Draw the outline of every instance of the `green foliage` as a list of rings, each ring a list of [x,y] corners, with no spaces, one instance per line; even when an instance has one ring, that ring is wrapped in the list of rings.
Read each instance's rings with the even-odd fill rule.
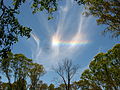
[[[40,90],[47,90],[48,89],[48,85],[45,83],[44,83],[40,86]]]
[[[89,69],[85,70],[82,74],[81,77],[82,81],[81,79],[78,84],[82,89],[88,90],[91,89],[95,90],[93,89],[101,90],[105,89],[106,90],[118,90],[120,87],[120,72],[119,74],[120,70],[120,44],[118,44],[116,45],[106,53],[101,53],[97,54],[91,62],[89,66]]]
[[[14,9],[19,9],[20,6],[23,2],[24,4],[26,0],[13,0]]]
[[[11,62],[13,58],[13,54],[11,52],[7,52],[7,56],[10,58],[6,58],[0,59],[0,70],[1,72],[0,73],[6,74],[5,75],[8,81],[8,85],[10,89],[12,87],[11,84],[11,79],[12,73]]]
[[[61,90],[66,90],[66,88],[65,84],[60,84],[59,87]],[[68,90],[68,89],[67,88],[67,90]]]
[[[61,88],[59,87],[57,88],[54,89],[56,90],[61,90]]]
[[[24,82],[28,74],[29,68],[30,63],[32,63],[32,61],[33,60],[29,59],[22,54],[14,54],[16,55],[12,54],[14,53],[8,52],[7,53],[8,58],[4,58],[0,60],[0,69],[2,74],[3,72],[8,80],[9,87],[12,88],[11,79],[12,78],[14,78],[14,83],[15,81],[17,85],[16,89],[18,89],[18,87],[22,87],[21,84],[23,80]]]
[[[27,1],[28,0],[12,0],[12,5],[11,2],[8,6],[5,1],[6,0],[0,0],[0,56],[3,58],[8,56],[6,55],[7,51],[11,51],[11,47],[14,43],[18,42],[20,36],[23,37],[24,37],[24,36],[28,38],[30,37],[30,33],[32,29],[31,29],[28,27],[26,27],[20,24],[16,16],[20,13],[20,10],[19,9],[21,5]],[[33,13],[37,13],[36,12],[45,10],[49,14],[48,19],[49,20],[53,18],[52,16],[52,12],[53,12],[57,10],[57,0],[32,0],[32,3],[31,8],[33,9]]]
[[[44,67],[42,65],[35,63],[33,63],[31,59],[29,59],[22,54],[14,54],[10,52],[7,52],[7,54],[8,58],[4,58],[0,59],[0,72],[1,70],[0,74],[1,73],[5,74],[6,79],[7,77],[8,83],[2,83],[2,88],[9,88],[11,90],[26,90],[27,88],[27,83],[26,79],[28,78],[32,81],[30,82],[31,84],[31,90],[36,90],[36,88],[39,83],[38,80],[39,82],[40,76],[42,76],[45,72]],[[12,81],[11,78],[15,81],[12,84],[11,81]]]
[[[54,84],[50,84],[48,88],[48,90],[55,90],[55,88]]]
[[[57,1],[59,0],[34,0],[33,5],[32,3],[33,13],[37,13],[36,12],[45,10],[49,13],[51,13],[57,10]]]
[[[27,90],[26,84],[27,84],[26,80],[25,80],[21,78],[18,79],[20,80],[18,80],[12,84],[12,90]]]
[[[76,82],[78,81],[76,81],[72,83],[71,86],[73,90],[79,90],[81,83],[80,85],[80,81]]]
[[[39,84],[39,80],[41,76],[45,74],[45,71],[43,66],[39,64],[35,63],[31,63],[31,65],[29,69],[29,73],[28,73],[29,75],[30,81],[31,79],[30,90],[36,90]]]
[[[113,37],[117,37],[120,36],[120,0],[77,0],[79,4],[80,3],[82,2],[82,4],[84,4],[86,9],[89,11],[85,13],[88,14],[95,16],[96,18],[97,16],[97,20],[96,20],[98,24],[101,24],[106,25],[106,28],[104,32],[108,32],[108,31],[113,33],[112,35]]]
[[[11,45],[12,45],[17,42],[18,42],[18,39],[21,35],[21,37],[25,36],[25,37],[29,38],[30,36],[31,29],[20,24],[17,18],[16,17],[17,14],[19,14],[19,11],[16,9],[11,6],[13,5],[5,5],[7,4],[3,2],[6,0],[0,0],[0,53],[1,57],[6,57],[7,50],[8,51],[12,50],[10,49]],[[20,0],[16,0],[18,1]]]

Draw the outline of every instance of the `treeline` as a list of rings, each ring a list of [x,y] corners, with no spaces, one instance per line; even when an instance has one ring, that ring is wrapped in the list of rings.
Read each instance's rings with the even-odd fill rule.
[[[13,54],[12,52],[8,52],[7,55],[9,57],[0,59],[0,74],[2,75],[1,78],[2,80],[2,77],[7,78],[8,82],[9,83],[2,82],[1,80],[0,86],[1,90],[27,90],[27,88],[29,85],[29,88],[33,90],[34,89],[35,89],[39,81],[40,77],[41,76],[45,74],[45,70],[43,66],[44,65],[36,64],[38,63],[33,63],[32,59],[29,59],[22,54]],[[27,85],[27,80],[29,80],[30,81],[28,86]]]
[[[7,78],[8,82],[9,83],[6,83],[2,81],[0,81],[0,90],[28,90],[26,89],[33,90],[80,90],[78,89],[85,90],[119,90],[120,88],[120,44],[116,44],[113,48],[109,50],[105,53],[101,53],[97,54],[94,58],[90,63],[89,68],[85,70],[84,71],[81,75],[79,81],[76,81],[72,82],[72,79],[78,68],[77,66],[73,65],[71,61],[67,59],[66,59],[60,64],[55,68],[53,69],[60,77],[63,82],[63,83],[61,84],[56,88],[52,81],[50,85],[48,85],[39,79],[41,78],[40,77],[46,73],[45,69],[44,69],[43,65],[42,65],[35,63],[30,59],[29,59],[22,54],[14,54],[10,52],[6,53],[8,54],[8,58],[6,58],[0,59],[0,72],[2,76],[0,77],[2,80],[3,75],[6,75],[3,77]]]
[[[120,44],[117,44],[111,49],[107,51],[109,52],[105,53],[101,53],[97,54],[91,62],[90,61],[89,69],[87,69],[83,72],[81,76],[81,80],[77,82],[75,82],[79,87],[80,88],[83,90],[119,90],[120,88]]]

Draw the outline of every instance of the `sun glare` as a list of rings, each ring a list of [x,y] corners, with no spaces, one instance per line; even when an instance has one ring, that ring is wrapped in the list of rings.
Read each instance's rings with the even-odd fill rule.
[[[59,44],[59,37],[56,35],[55,34],[52,38],[52,45],[54,46],[58,46]]]
[[[73,38],[69,41],[60,40],[60,38],[58,34],[55,34],[52,38],[52,46],[64,46],[68,45],[72,47],[75,46],[86,44],[88,43],[88,40],[84,40],[83,38],[85,38],[84,35],[82,35],[78,33],[73,37],[71,37]]]

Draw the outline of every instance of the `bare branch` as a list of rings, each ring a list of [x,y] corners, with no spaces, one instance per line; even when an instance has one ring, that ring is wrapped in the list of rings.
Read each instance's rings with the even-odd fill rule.
[[[54,66],[53,70],[61,77],[64,84],[65,84],[66,90],[70,90],[70,83],[72,79],[76,73],[79,68],[78,65],[73,65],[72,60],[70,60],[66,58],[67,59],[64,59],[60,64],[59,62],[56,68]]]

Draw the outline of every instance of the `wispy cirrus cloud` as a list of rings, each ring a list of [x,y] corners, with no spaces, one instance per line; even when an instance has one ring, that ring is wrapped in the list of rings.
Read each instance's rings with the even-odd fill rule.
[[[73,0],[70,2],[67,0],[66,0],[65,5],[60,6],[59,9],[61,9],[57,12],[59,12],[59,19],[58,17],[57,22],[56,29],[53,25],[53,28],[49,23],[47,19],[43,18],[41,19],[45,20],[40,24],[44,24],[42,25],[46,27],[45,28],[44,34],[45,32],[47,36],[44,37],[42,36],[43,39],[41,39],[41,35],[40,35],[37,33],[36,35],[34,31],[31,35],[36,44],[35,43],[36,47],[31,47],[32,49],[32,57],[35,62],[42,64],[48,69],[53,65],[57,64],[59,61],[60,60],[66,58],[66,57],[71,58],[81,52],[82,52],[83,47],[89,43],[90,43],[90,40],[88,38],[88,34],[84,32],[87,28],[88,30],[87,26],[89,23],[90,18],[86,17],[83,16],[82,13],[85,10],[79,11],[81,12],[76,11],[76,7],[74,5]],[[71,10],[75,12],[73,13],[69,12],[72,11]],[[38,19],[40,18],[39,16]]]

